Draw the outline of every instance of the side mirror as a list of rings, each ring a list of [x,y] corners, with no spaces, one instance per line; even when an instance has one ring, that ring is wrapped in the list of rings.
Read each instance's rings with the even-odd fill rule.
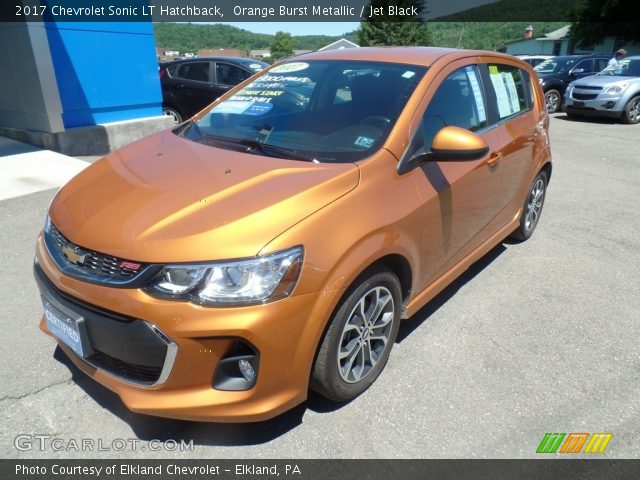
[[[468,130],[454,126],[446,126],[437,132],[433,140],[430,151],[426,148],[420,148],[412,153],[410,157],[404,157],[399,164],[397,170],[400,175],[407,173],[422,163],[430,161],[462,161],[475,160],[483,157],[488,153],[489,148],[485,141],[478,135]]]
[[[429,156],[430,160],[453,161],[457,161],[476,160],[486,155],[489,150],[489,148],[485,141],[478,135],[468,130],[454,126],[447,126],[438,131],[434,138]]]

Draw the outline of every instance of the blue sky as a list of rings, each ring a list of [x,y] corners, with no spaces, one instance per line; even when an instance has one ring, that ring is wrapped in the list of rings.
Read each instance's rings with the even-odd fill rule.
[[[274,34],[278,31],[283,31],[291,33],[293,35],[323,35],[338,36],[354,30],[359,27],[359,22],[228,22],[226,24],[256,33]]]

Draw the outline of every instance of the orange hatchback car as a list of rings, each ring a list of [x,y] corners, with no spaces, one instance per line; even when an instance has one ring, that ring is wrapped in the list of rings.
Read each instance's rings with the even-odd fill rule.
[[[45,311],[39,327],[51,336],[81,370],[118,394],[130,410],[159,416],[210,421],[256,421],[270,418],[304,401],[310,388],[335,401],[350,400],[367,389],[384,369],[402,319],[409,318],[469,266],[508,236],[527,240],[538,223],[552,169],[544,96],[531,67],[513,57],[490,52],[413,47],[409,48],[365,48],[311,53],[276,65],[246,80],[187,122],[109,154],[72,179],[54,198],[38,242],[34,269]]]

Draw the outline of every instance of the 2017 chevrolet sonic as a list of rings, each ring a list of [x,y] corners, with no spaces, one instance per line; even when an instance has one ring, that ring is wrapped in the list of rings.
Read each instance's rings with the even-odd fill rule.
[[[384,369],[400,325],[466,269],[507,236],[527,240],[538,223],[552,169],[544,95],[530,66],[516,58],[491,52],[413,47],[409,48],[364,48],[311,53],[272,67],[239,85],[187,122],[134,143],[102,158],[62,187],[51,203],[43,232],[38,239],[34,270],[45,310],[40,325],[81,370],[118,394],[130,410],[159,416],[212,421],[255,421],[270,418],[304,401],[310,388],[335,401],[349,400],[365,391]]]

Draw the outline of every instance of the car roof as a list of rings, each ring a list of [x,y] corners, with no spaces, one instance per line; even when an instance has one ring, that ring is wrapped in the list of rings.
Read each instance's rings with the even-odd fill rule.
[[[568,55],[558,56],[554,57],[554,59],[570,59],[591,58],[608,58],[612,55],[610,54],[576,54],[572,55]]]
[[[257,63],[264,64],[265,62],[247,57],[214,56],[197,56],[199,57],[194,57],[164,62],[162,62],[162,65],[166,65],[177,64],[196,61],[223,61],[231,63],[245,64],[252,63]]]
[[[514,56],[488,51],[472,50],[432,47],[361,47],[354,48],[318,51],[300,55],[287,60],[299,61],[306,60],[339,60],[372,61],[408,64],[423,66],[430,66],[443,57],[451,61],[472,56],[489,55],[513,60]]]

